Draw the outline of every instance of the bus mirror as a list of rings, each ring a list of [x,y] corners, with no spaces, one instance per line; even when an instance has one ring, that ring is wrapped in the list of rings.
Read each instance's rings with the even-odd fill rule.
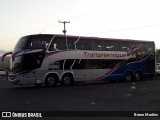
[[[0,76],[6,76],[7,75],[7,71],[3,70],[0,70]]]

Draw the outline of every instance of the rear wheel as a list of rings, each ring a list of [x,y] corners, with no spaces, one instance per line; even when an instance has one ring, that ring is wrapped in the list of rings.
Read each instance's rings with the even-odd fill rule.
[[[56,85],[58,82],[58,78],[54,75],[48,75],[45,81],[45,85],[48,87],[52,87]]]
[[[136,72],[134,75],[134,79],[135,81],[139,81],[142,80],[142,74],[140,72]]]
[[[67,74],[63,76],[61,82],[62,85],[65,86],[73,85],[74,81],[73,83],[73,79],[72,75],[68,74]]]
[[[126,72],[124,75],[124,80],[128,82],[132,81],[133,77],[132,73],[130,72]]]

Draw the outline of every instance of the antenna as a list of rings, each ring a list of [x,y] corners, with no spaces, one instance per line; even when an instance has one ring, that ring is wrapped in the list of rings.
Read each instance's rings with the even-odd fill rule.
[[[66,26],[65,25],[66,23],[70,23],[70,21],[66,22],[68,21],[63,21],[63,22],[58,20],[59,23],[63,23],[64,25],[64,30],[62,31],[64,34],[65,36],[67,31],[66,30]]]

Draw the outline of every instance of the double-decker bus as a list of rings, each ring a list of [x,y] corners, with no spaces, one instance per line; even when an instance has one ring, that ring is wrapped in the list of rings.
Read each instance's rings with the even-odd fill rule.
[[[133,80],[138,81],[147,78],[151,78],[155,76],[155,45],[153,41],[132,40],[126,39],[99,38],[95,37],[65,36],[67,35],[41,34],[35,35],[30,35],[22,37],[17,43],[11,56],[11,69],[8,75],[9,82],[19,85],[32,84],[44,84],[47,86],[54,86],[59,83],[63,85],[72,85],[76,82],[94,82],[118,80],[132,81]]]

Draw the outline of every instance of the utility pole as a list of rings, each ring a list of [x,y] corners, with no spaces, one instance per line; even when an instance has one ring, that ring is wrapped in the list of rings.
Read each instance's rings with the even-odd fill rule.
[[[66,22],[68,21],[63,21],[63,22],[58,20],[59,23],[63,23],[64,25],[64,30],[62,31],[64,34],[65,36],[67,31],[66,30],[66,26],[65,25],[66,23],[70,23],[70,21]]]

